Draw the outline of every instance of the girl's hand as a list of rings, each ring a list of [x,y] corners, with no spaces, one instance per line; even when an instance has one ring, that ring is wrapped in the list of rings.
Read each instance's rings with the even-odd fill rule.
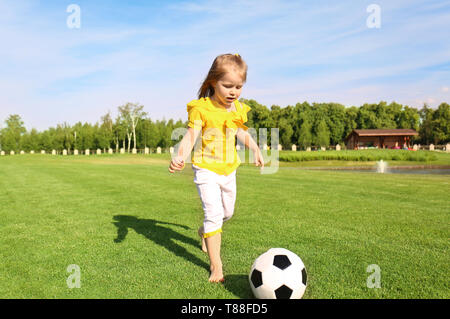
[[[255,166],[260,166],[260,171],[262,171],[264,167],[264,159],[262,154],[259,148],[258,149],[254,151],[254,154]]]
[[[185,164],[183,158],[179,156],[177,156],[173,158],[169,166],[169,169],[168,169],[170,173],[174,173],[176,171],[180,171],[183,169],[184,169]]]

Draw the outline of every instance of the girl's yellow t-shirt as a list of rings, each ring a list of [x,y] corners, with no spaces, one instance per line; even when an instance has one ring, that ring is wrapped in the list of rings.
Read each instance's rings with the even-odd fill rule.
[[[241,162],[237,154],[235,144],[235,138],[238,128],[248,130],[244,123],[248,121],[247,114],[251,109],[249,106],[236,100],[233,102],[237,111],[228,111],[214,103],[209,97],[193,100],[187,104],[188,118],[188,126],[201,131],[201,143],[196,143],[192,157],[192,163],[199,167],[208,169],[220,175],[228,175],[234,171],[239,166]]]

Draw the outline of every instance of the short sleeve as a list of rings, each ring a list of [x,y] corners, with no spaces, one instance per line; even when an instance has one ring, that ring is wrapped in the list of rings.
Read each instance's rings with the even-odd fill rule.
[[[246,105],[248,104],[242,103],[241,102],[242,108],[242,119],[245,124],[248,120],[248,118],[247,113],[251,110],[250,106]]]
[[[196,100],[195,100],[187,104],[188,118],[188,126],[194,128],[195,128],[195,124],[200,125],[200,128],[204,126],[204,122],[202,117],[201,110],[198,106],[196,102]]]

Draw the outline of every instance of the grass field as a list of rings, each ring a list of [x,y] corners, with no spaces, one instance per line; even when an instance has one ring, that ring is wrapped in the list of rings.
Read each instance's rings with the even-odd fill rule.
[[[253,298],[247,276],[254,259],[271,247],[284,247],[298,254],[305,263],[308,273],[308,285],[304,298],[450,298],[449,287],[450,175],[381,174],[309,170],[281,166],[276,174],[260,175],[258,168],[243,164],[237,171],[237,199],[234,217],[224,225],[222,253],[225,276],[225,284],[212,284],[207,281],[209,274],[208,258],[201,250],[197,230],[202,220],[202,209],[189,164],[182,173],[168,174],[169,155],[146,155],[56,156],[40,155],[0,156],[0,298]],[[367,288],[366,281],[370,274],[366,270],[373,263],[381,268],[381,288]],[[71,263],[80,266],[81,288],[69,289],[66,280],[72,274],[66,270]],[[446,163],[449,159],[444,155],[436,160]]]

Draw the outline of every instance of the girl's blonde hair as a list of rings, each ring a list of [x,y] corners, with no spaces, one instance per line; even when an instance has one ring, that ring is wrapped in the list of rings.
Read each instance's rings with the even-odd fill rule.
[[[210,97],[214,95],[214,90],[213,85],[225,75],[231,68],[235,67],[237,71],[241,73],[242,79],[245,84],[247,76],[247,65],[239,54],[223,54],[216,57],[209,71],[198,92],[198,98]]]

